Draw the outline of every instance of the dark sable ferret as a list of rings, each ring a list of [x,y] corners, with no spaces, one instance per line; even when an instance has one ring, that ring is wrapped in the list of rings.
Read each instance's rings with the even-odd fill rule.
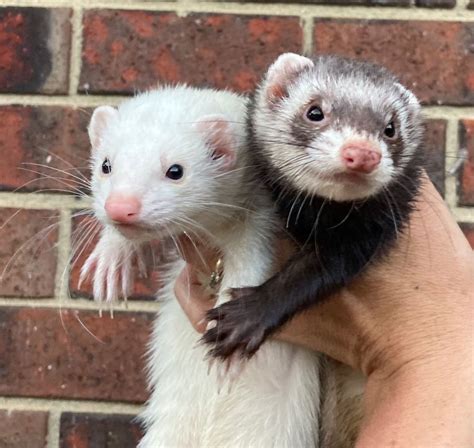
[[[408,222],[420,184],[422,128],[419,103],[413,94],[399,83],[387,70],[371,64],[332,56],[319,57],[313,60],[289,53],[281,55],[270,68],[255,95],[249,109],[249,150],[258,174],[271,190],[276,204],[288,230],[300,245],[300,250],[288,261],[283,270],[262,285],[231,291],[235,299],[210,311],[207,319],[216,321],[217,326],[204,334],[204,341],[215,345],[210,352],[214,357],[226,358],[237,350],[248,356],[254,354],[266,337],[299,312],[326,299],[329,295],[346,285],[370,264],[387,253]]]

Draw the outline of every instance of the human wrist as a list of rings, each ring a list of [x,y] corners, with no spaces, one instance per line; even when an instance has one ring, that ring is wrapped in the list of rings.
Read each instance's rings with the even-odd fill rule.
[[[442,357],[423,360],[414,360],[405,364],[388,376],[385,372],[376,370],[368,378],[365,397],[365,420],[356,446],[366,448],[388,446],[403,447],[407,446],[420,448],[447,447],[466,448],[472,446],[473,396],[473,381],[472,362],[461,351]]]

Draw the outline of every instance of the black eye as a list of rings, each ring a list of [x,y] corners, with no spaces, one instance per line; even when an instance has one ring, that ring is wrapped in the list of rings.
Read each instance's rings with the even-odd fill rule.
[[[322,110],[319,106],[312,106],[308,111],[306,115],[308,119],[315,122],[319,122],[325,119],[324,114]]]
[[[105,174],[110,174],[112,170],[112,167],[109,159],[107,158],[106,158],[103,163],[102,166],[102,172]]]
[[[396,129],[394,124],[393,121],[389,123],[384,130],[384,135],[389,138],[394,138],[396,134]]]
[[[178,180],[182,178],[184,173],[184,170],[182,166],[178,164],[172,164],[166,173],[167,177],[173,180]]]

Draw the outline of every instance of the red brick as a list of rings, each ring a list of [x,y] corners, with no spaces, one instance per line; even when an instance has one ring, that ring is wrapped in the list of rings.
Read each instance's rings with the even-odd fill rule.
[[[20,8],[6,7],[8,8],[0,8],[0,92],[15,93],[39,93],[54,94],[67,93],[68,86],[69,57],[71,36],[70,9]]]
[[[43,412],[17,411],[0,411],[0,448],[45,448],[47,443],[48,414]]]
[[[446,133],[446,120],[436,119],[426,121],[425,138],[423,148],[425,152],[425,167],[432,181],[435,185],[440,194],[444,196],[445,188],[445,155]]]
[[[344,20],[321,19],[315,21],[314,40],[314,50],[319,53],[334,53],[356,58],[370,60],[386,66],[400,77],[401,81],[416,93],[425,104],[474,105],[474,23],[424,21]]]
[[[79,90],[94,93],[131,93],[157,84],[183,82],[195,85],[234,89],[240,91],[249,91],[254,88],[260,77],[277,55],[285,51],[301,52],[302,48],[302,31],[299,17],[271,17],[201,14],[191,14],[180,18],[176,14],[139,11],[105,10],[87,10],[84,16],[82,67]]]
[[[61,417],[60,440],[60,448],[129,448],[137,446],[142,434],[139,425],[135,422],[133,422],[134,416],[118,415],[82,414],[64,413]]]
[[[89,241],[88,234],[88,229],[92,228],[93,222],[97,222],[95,218],[87,216],[74,219],[72,245],[73,249],[78,255],[73,261],[73,263],[70,274],[70,292],[73,297],[81,297],[92,298],[92,287],[90,279],[84,282],[79,290],[78,286],[81,268],[94,248],[98,240],[99,235]],[[141,278],[137,275],[136,281],[131,295],[128,299],[154,300],[156,292],[160,285],[159,280],[159,273],[158,269],[154,269],[146,278]],[[150,265],[154,261],[150,260]]]
[[[435,8],[453,8],[456,4],[456,0],[416,0],[416,6],[422,7]]]
[[[55,278],[57,259],[56,245],[58,236],[57,228],[58,220],[58,213],[51,210],[25,210],[5,208],[0,210],[0,237],[2,242],[0,246],[0,296],[6,297],[39,298],[52,297],[54,293]]]
[[[467,159],[464,163],[459,176],[458,186],[459,204],[462,205],[474,206],[474,120],[463,120],[460,125],[460,140],[461,148],[467,150]]]
[[[46,309],[2,308],[0,314],[0,395],[106,400],[142,403],[148,396],[145,388],[144,355],[149,337],[152,315],[144,313],[115,313],[114,320],[104,314],[101,319],[96,312],[85,311]]]
[[[48,189],[70,190],[77,187],[82,187],[73,176],[80,176],[73,168],[79,168],[80,173],[88,177],[89,173],[88,165],[89,145],[86,129],[90,116],[90,111],[52,106],[5,106],[0,108],[0,152],[2,159],[0,166],[0,190],[10,190],[19,188],[23,191],[34,191]],[[54,169],[70,170],[66,173],[59,172]],[[30,164],[46,165],[53,168],[47,168]],[[36,171],[40,173],[33,173],[27,170]],[[44,178],[46,176],[54,179]]]
[[[470,244],[473,249],[474,249],[474,223],[459,223],[460,226],[462,230]]]

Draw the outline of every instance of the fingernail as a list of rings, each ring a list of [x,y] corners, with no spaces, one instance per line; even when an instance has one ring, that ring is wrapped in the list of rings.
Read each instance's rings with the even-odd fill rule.
[[[217,325],[217,321],[215,320],[213,320],[209,322],[206,327],[206,331],[208,331],[216,327]]]

